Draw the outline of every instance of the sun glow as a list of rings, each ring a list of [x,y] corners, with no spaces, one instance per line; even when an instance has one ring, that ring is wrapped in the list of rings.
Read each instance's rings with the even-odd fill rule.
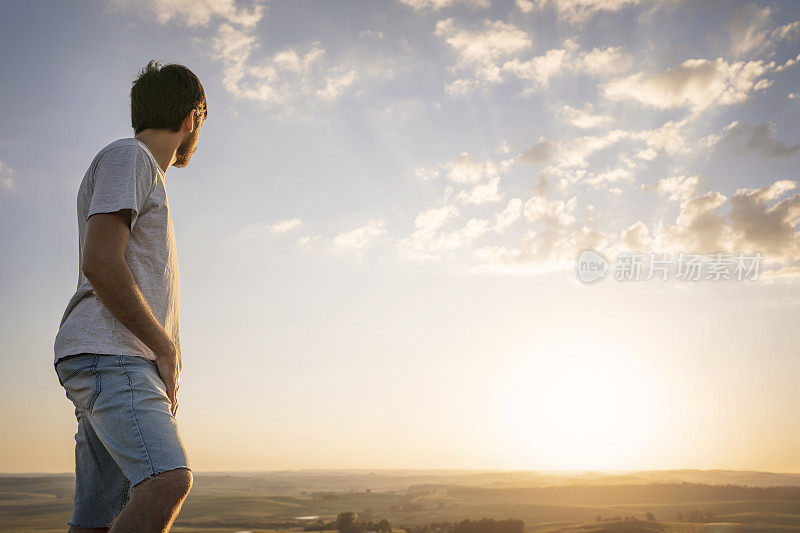
[[[509,438],[508,447],[522,460],[536,469],[595,470],[624,469],[641,467],[645,459],[651,457],[661,432],[660,423],[663,419],[663,379],[647,364],[647,354],[634,353],[622,343],[603,338],[567,332],[544,339],[538,339],[519,348],[508,360],[501,377],[503,390],[497,410],[501,433]]]

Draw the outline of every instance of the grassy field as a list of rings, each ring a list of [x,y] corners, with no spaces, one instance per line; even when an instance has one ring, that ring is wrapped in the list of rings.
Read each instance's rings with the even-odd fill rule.
[[[527,532],[581,531],[586,532],[614,531],[623,532],[673,531],[678,533],[748,531],[759,532],[800,531],[800,482],[795,486],[769,486],[766,475],[754,473],[750,485],[746,476],[733,477],[738,485],[699,483],[703,476],[695,472],[686,475],[691,482],[683,482],[674,475],[597,475],[566,478],[562,476],[503,473],[357,472],[294,471],[253,474],[195,474],[195,486],[173,531],[178,532],[263,532],[301,530],[315,518],[330,523],[341,512],[353,511],[363,520],[387,519],[397,532],[404,526],[418,526],[439,522],[486,518],[523,520]],[[71,510],[73,478],[68,475],[40,475],[32,476],[0,476],[0,531],[63,532]],[[719,473],[709,473],[709,479],[719,480]]]

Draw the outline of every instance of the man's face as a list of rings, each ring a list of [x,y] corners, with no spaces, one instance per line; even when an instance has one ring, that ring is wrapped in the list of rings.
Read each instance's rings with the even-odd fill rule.
[[[172,166],[183,168],[187,166],[197,146],[199,137],[199,133],[202,122],[194,128],[192,132],[187,135],[182,143],[178,148],[176,152],[176,159]]]

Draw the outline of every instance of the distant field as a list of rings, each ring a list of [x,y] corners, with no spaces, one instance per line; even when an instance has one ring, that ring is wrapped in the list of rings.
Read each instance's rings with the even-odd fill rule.
[[[754,486],[746,486],[746,476],[710,472],[709,479],[737,479],[743,485],[718,485],[698,483],[703,473],[687,473],[691,483],[683,483],[674,473],[602,476],[568,476],[503,473],[350,472],[294,471],[253,474],[196,474],[194,488],[173,531],[178,532],[271,532],[290,529],[299,530],[310,521],[297,518],[315,516],[326,522],[334,521],[339,513],[353,511],[365,520],[387,519],[395,530],[437,522],[487,518],[523,520],[526,531],[542,533],[561,531],[599,532],[603,531],[626,532],[669,531],[683,533],[800,531],[800,479],[797,486],[767,486],[769,475],[753,473]],[[67,475],[41,475],[37,476],[0,476],[0,531],[63,532],[71,510],[73,478]]]

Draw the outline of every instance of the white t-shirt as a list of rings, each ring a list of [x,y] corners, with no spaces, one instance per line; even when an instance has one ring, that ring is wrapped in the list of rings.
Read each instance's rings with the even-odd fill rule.
[[[67,305],[54,345],[55,361],[68,355],[87,353],[139,356],[154,360],[154,353],[124,326],[116,320],[97,296],[81,269],[87,223],[90,216],[99,213],[110,213],[125,209],[131,209],[131,233],[124,257],[141,291],[155,316],[164,327],[180,353],[179,315],[180,299],[180,281],[173,225],[166,193],[164,173],[144,143],[134,138],[119,139],[103,148],[94,159],[86,172],[78,191],[77,204],[79,244],[79,272],[77,289]]]

